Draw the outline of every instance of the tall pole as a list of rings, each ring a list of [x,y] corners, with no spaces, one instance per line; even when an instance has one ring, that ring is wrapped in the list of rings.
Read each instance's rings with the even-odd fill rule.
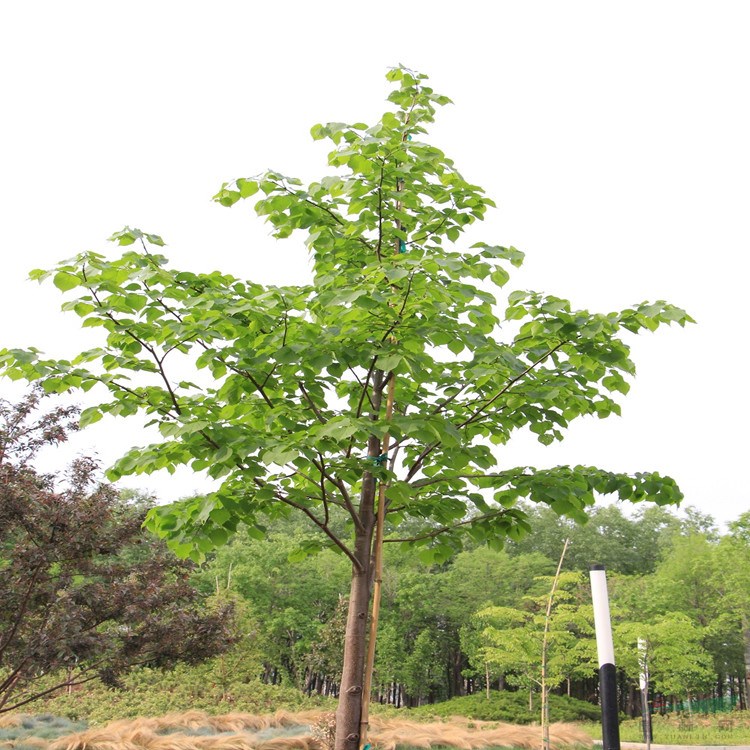
[[[646,750],[650,750],[652,739],[652,732],[650,708],[648,699],[649,687],[648,648],[648,643],[643,639],[638,638],[638,648],[640,671],[639,685],[641,693],[642,719],[644,742],[646,745]]]
[[[605,568],[601,565],[592,565],[590,575],[599,667],[600,697],[602,716],[602,736],[603,750],[620,750],[617,697],[616,671]]]

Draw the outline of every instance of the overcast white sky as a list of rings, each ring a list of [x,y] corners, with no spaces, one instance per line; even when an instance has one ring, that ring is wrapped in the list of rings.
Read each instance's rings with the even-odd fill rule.
[[[247,205],[228,210],[209,202],[222,181],[272,168],[308,179],[323,176],[327,146],[310,141],[309,126],[322,120],[374,121],[385,109],[387,67],[400,62],[429,74],[433,87],[456,101],[440,115],[431,140],[453,157],[465,177],[484,187],[500,206],[477,234],[495,244],[513,244],[527,252],[527,262],[511,283],[567,297],[575,304],[606,311],[647,299],[666,299],[689,310],[699,325],[640,337],[633,343],[639,372],[620,419],[581,421],[562,445],[544,448],[529,438],[508,450],[508,464],[581,463],[628,471],[657,470],[678,478],[689,503],[725,522],[750,508],[750,490],[743,476],[749,447],[747,303],[750,187],[750,5],[742,2],[392,2],[141,2],[67,2],[3,2],[0,11],[0,215],[3,263],[0,278],[0,346],[35,345],[58,356],[76,352],[91,342],[58,308],[63,298],[55,288],[25,281],[28,272],[86,249],[105,249],[105,237],[127,224],[163,235],[174,263],[197,270],[219,269],[260,281],[292,283],[306,279],[307,261],[300,241],[275,241]],[[96,450],[106,463],[142,438],[125,424],[107,421],[78,436],[77,451]],[[186,471],[174,479],[139,479],[166,501],[203,486]],[[0,396],[13,399],[19,391],[0,380]]]

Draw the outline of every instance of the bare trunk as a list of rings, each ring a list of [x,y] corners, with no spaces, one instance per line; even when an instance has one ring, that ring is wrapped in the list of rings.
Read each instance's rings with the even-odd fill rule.
[[[375,540],[372,558],[372,608],[363,687],[360,723],[360,742],[364,745],[368,743],[369,725],[369,711],[371,696],[380,608],[383,567],[383,546],[387,484],[381,480],[378,486],[378,493],[377,518],[375,526]],[[391,374],[390,380],[388,384],[388,393],[385,412],[385,417],[388,422],[392,419],[392,415],[395,391],[395,375]],[[379,456],[385,457],[387,462],[390,442],[390,436],[387,431],[379,448]]]
[[[335,750],[359,750],[365,668],[365,660],[367,649],[367,626],[372,577],[372,545],[375,526],[375,508],[376,482],[373,474],[366,470],[363,475],[353,553],[357,564],[353,566],[345,638],[342,675],[336,719]],[[373,376],[370,417],[374,420],[378,418],[382,396],[383,371],[375,370]],[[368,441],[368,458],[374,460],[381,455],[381,440],[372,434]]]
[[[338,708],[336,714],[336,737],[335,750],[358,750],[360,736],[359,731],[363,694],[363,687],[366,645],[366,632],[370,593],[369,549],[372,529],[370,533],[357,540],[357,548],[363,548],[364,555],[357,554],[357,558],[364,563],[364,569],[360,572],[354,568],[352,576],[348,615],[346,625],[342,675]]]

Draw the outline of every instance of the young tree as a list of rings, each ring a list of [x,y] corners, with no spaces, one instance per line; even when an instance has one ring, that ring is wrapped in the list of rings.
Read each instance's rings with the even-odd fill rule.
[[[618,646],[618,666],[627,672],[633,680],[637,680],[640,670],[638,641],[644,642],[647,648],[649,676],[658,691],[675,697],[690,696],[707,689],[711,684],[714,673],[711,656],[702,646],[703,630],[682,613],[668,612],[653,623],[628,622],[615,626],[615,635]]]
[[[54,691],[99,677],[115,685],[118,673],[136,664],[167,665],[180,660],[196,661],[219,652],[231,643],[228,606],[211,612],[202,607],[188,579],[190,566],[177,560],[162,543],[142,532],[143,513],[124,504],[113,487],[98,481],[94,462],[80,458],[71,465],[66,481],[36,472],[31,462],[39,448],[64,441],[78,412],[62,407],[37,417],[40,395],[34,392],[15,407],[0,401],[0,651],[0,713],[13,710]]]
[[[722,539],[719,546],[719,562],[726,585],[723,602],[727,611],[735,613],[741,630],[744,706],[750,705],[750,613],[750,551],[750,512],[746,511],[735,521],[729,524],[730,534]]]
[[[587,677],[596,672],[596,655],[593,624],[593,611],[590,604],[581,600],[580,593],[584,587],[583,574],[575,572],[559,572],[553,577],[543,577],[548,590],[545,594],[534,596],[526,595],[514,606],[491,606],[477,612],[474,618],[474,629],[465,629],[465,642],[481,666],[487,665],[490,669],[505,674],[508,682],[534,691],[538,686],[541,695],[542,711],[550,690],[575,676]],[[543,747],[549,744],[546,727],[549,718],[546,714],[541,722],[544,736]]]
[[[312,282],[301,286],[265,286],[223,273],[196,273],[168,268],[166,258],[148,248],[165,244],[159,236],[127,228],[111,238],[121,246],[143,245],[112,259],[91,251],[31,276],[77,294],[63,306],[102,331],[102,344],[67,361],[46,360],[35,350],[2,350],[0,364],[9,377],[41,381],[48,392],[103,386],[105,399],[82,413],[83,425],[107,415],[146,414],[164,438],[159,443],[130,451],[112,470],[111,477],[188,466],[224,480],[217,493],[153,510],[149,525],[181,555],[196,557],[227,539],[240,523],[263,530],[262,521],[296,510],[320,528],[323,541],[347,556],[353,568],[336,742],[338,750],[359,745],[367,619],[374,569],[372,561],[378,506],[390,530],[411,518],[422,525],[418,531],[390,536],[417,544],[439,561],[458,547],[461,532],[496,545],[529,529],[524,512],[515,506],[521,497],[550,505],[559,513],[583,520],[597,493],[614,493],[626,500],[670,504],[682,498],[674,482],[655,473],[621,474],[583,466],[542,469],[505,466],[498,450],[517,430],[530,429],[544,445],[560,439],[572,419],[620,413],[615,394],[627,392],[634,368],[624,334],[691,320],[685,312],[662,301],[604,314],[575,309],[565,299],[519,290],[509,294],[504,326],[491,286],[502,287],[523,256],[517,249],[480,243],[454,250],[463,232],[493,204],[478,187],[465,180],[442,151],[422,139],[438,107],[450,101],[426,85],[424,76],[400,67],[390,71],[392,109],[373,125],[332,123],[312,127],[313,138],[333,140],[329,175],[308,185],[273,171],[224,185],[215,199],[227,207],[256,195],[255,211],[273,225],[276,238],[302,233],[312,256]],[[330,522],[333,507],[346,511],[349,533],[338,534]],[[191,381],[180,376],[189,362],[199,370]]]

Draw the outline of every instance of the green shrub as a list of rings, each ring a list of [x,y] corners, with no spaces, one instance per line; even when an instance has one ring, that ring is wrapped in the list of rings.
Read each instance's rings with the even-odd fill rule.
[[[74,720],[83,719],[93,725],[101,725],[113,720],[143,716],[161,716],[168,713],[190,710],[203,710],[214,715],[238,711],[253,713],[268,713],[282,708],[290,710],[333,706],[333,701],[315,696],[309,698],[296,688],[263,684],[252,674],[238,667],[228,670],[224,657],[217,657],[197,666],[179,665],[170,670],[163,670],[143,668],[134,670],[122,679],[123,689],[111,689],[97,682],[92,682],[70,694],[61,693],[38,704],[45,711]]]
[[[491,691],[489,700],[484,693],[454,698],[450,700],[409,710],[409,714],[415,718],[426,718],[430,717],[443,718],[458,715],[473,719],[487,721],[499,721],[520,724],[527,724],[540,721],[540,700],[538,695],[534,695],[532,711],[529,710],[529,695],[524,691],[513,692],[507,691]],[[600,710],[597,706],[584,701],[557,695],[550,695],[550,718],[551,722],[594,721],[600,718]]]

